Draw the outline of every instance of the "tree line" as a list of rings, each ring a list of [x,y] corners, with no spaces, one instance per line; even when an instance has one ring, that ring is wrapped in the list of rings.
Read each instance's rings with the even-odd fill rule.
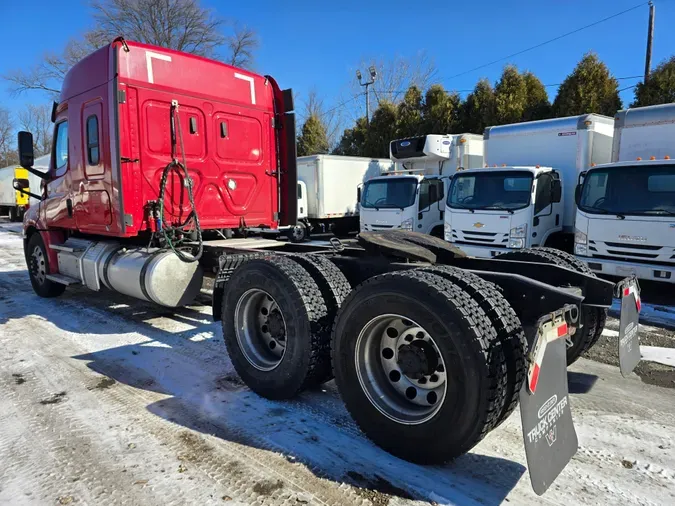
[[[432,133],[482,133],[487,126],[506,124],[591,113],[613,116],[621,107],[619,80],[612,76],[606,65],[593,53],[587,53],[560,85],[554,100],[550,102],[544,84],[531,72],[521,72],[515,65],[507,65],[494,86],[486,79],[480,79],[463,101],[458,92],[446,91],[440,84],[433,84],[424,91],[416,84],[410,85],[398,102],[381,98],[368,123],[365,117],[358,118],[352,126],[344,130],[340,138],[331,146],[325,119],[320,111],[310,111],[302,126],[297,145],[299,156],[332,152],[340,155],[388,158],[390,140]],[[675,102],[675,55],[657,66],[647,82],[641,82],[634,87],[634,100],[629,106],[636,107]]]

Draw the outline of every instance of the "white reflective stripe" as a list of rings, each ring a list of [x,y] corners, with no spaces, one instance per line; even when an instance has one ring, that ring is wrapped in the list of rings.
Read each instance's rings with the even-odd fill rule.
[[[251,101],[252,105],[256,105],[255,89],[254,78],[249,76],[234,72],[234,76],[235,78],[243,80],[248,81],[250,85]]]
[[[150,51],[146,51],[146,64],[147,68],[148,82],[154,84],[154,77],[152,65],[152,57],[159,60],[171,62],[172,61],[171,56],[158,53]]]

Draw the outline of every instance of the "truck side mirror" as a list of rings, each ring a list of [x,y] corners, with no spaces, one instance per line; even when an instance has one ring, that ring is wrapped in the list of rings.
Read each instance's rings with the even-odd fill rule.
[[[28,191],[29,187],[29,180],[25,178],[14,178],[12,185],[15,190],[25,195],[27,195],[38,200],[45,200],[42,196],[32,193]]]
[[[578,184],[575,189],[575,202],[578,208],[581,198],[581,196],[582,184]]]
[[[16,178],[14,179],[13,180],[13,186],[15,190],[20,191],[25,190],[29,188],[29,180],[24,178]]]
[[[362,194],[362,186],[363,186],[362,184],[357,186],[357,202],[360,203]]]
[[[562,192],[561,181],[558,179],[553,179],[551,182],[551,199],[552,203],[557,203],[561,202]]]
[[[27,169],[32,167],[34,163],[33,137],[31,133],[26,131],[20,131],[18,134],[18,152],[21,166]]]

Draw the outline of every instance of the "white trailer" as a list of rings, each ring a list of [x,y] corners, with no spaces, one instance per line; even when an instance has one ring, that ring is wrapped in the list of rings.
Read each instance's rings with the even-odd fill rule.
[[[675,283],[675,161],[670,158],[675,155],[675,104],[620,110],[615,117],[612,163],[594,167],[585,174],[577,192],[575,254],[587,263],[593,271],[609,275],[621,276],[634,275],[641,279],[655,280]]]
[[[297,158],[298,181],[303,184],[307,195],[298,194],[299,202],[298,212],[307,217],[300,220],[312,232],[332,232],[340,236],[359,229],[359,189],[369,179],[391,170],[393,166],[391,160],[329,155],[314,155]],[[306,197],[306,209],[302,209]]]
[[[594,114],[490,127],[484,133],[486,167],[459,172],[453,177],[447,199],[444,234],[445,238],[472,256],[491,257],[510,250],[542,246],[551,246],[571,252],[575,218],[574,193],[579,174],[593,165],[608,162],[611,156],[613,125],[612,118]]]
[[[443,218],[445,210],[445,197],[447,193],[450,176],[457,171],[472,167],[481,167],[483,162],[483,140],[481,136],[473,134],[445,135],[431,134],[423,136],[405,139],[395,140],[390,143],[390,157],[395,163],[395,170],[387,173],[380,177],[371,179],[364,187],[361,203],[360,231],[377,231],[393,229],[404,229],[433,235],[443,238]]]

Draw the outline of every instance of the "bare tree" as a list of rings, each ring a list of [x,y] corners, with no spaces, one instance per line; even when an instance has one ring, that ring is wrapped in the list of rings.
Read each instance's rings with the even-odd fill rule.
[[[414,85],[423,90],[429,86],[436,75],[437,71],[435,66],[424,51],[420,51],[415,57],[411,58],[397,56],[390,59],[371,60],[363,60],[359,67],[368,78],[367,68],[374,66],[377,72],[377,76],[371,90],[376,99],[377,103],[384,100],[397,104],[403,97],[410,86]],[[354,78],[353,83],[353,89],[357,91],[363,91]]]
[[[331,149],[335,147],[342,129],[342,111],[338,108],[333,108],[327,109],[324,104],[324,100],[318,94],[317,89],[311,89],[308,94],[304,104],[304,111],[299,113],[298,124],[303,124],[309,117],[315,117],[319,119],[325,130],[327,135],[329,145]]]
[[[242,68],[250,68],[254,60],[254,53],[258,48],[259,42],[254,31],[246,26],[240,26],[235,23],[233,27],[233,34],[226,38],[226,44],[231,52],[227,62],[231,65]]]
[[[169,48],[202,56],[213,56],[226,41],[222,31],[225,23],[210,10],[203,8],[198,0],[94,0],[90,3],[94,11],[93,16],[97,26],[94,31],[104,35],[110,40],[121,35],[128,39]]]
[[[13,119],[11,114],[8,109],[0,106],[0,167],[5,167],[18,162],[18,156],[15,147],[15,135]]]
[[[14,92],[19,93],[29,90],[38,90],[46,92],[53,96],[58,94],[63,77],[75,63],[94,50],[104,46],[120,35],[132,40],[217,59],[242,67],[251,67],[258,42],[255,32],[247,27],[240,27],[234,22],[231,27],[232,34],[227,36],[225,32],[228,23],[209,9],[202,7],[200,0],[91,0],[92,16],[96,27],[85,33],[81,38],[70,40],[62,53],[49,53],[34,67],[28,70],[16,70],[3,76],[11,85]],[[229,54],[221,54],[221,48],[227,48]]]
[[[36,157],[49,153],[51,149],[52,139],[51,109],[46,105],[28,105],[25,109],[19,112],[19,122],[22,129],[31,132],[33,136],[34,151]]]

